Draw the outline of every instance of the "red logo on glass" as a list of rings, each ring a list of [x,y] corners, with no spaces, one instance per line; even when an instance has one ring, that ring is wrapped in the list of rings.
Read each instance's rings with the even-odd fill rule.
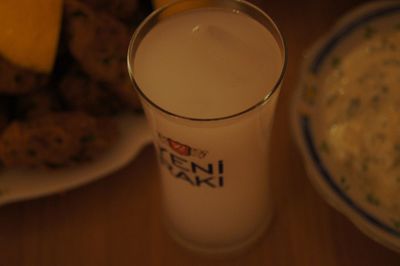
[[[185,145],[173,140],[168,138],[168,143],[171,148],[176,152],[181,155],[185,156],[189,156],[191,153],[191,148],[189,146]]]
[[[180,155],[185,156],[191,156],[199,158],[204,158],[208,153],[208,151],[191,147],[191,146],[184,144],[162,135],[161,133],[158,133],[159,138],[160,142],[164,144],[169,146],[172,150]]]

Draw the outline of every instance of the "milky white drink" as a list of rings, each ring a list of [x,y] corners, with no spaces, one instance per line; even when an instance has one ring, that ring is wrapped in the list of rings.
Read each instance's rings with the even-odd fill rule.
[[[152,127],[162,173],[163,202],[168,222],[174,237],[192,248],[211,251],[228,251],[245,245],[259,235],[268,223],[272,213],[268,178],[267,153],[268,141],[277,93],[272,94],[265,103],[260,104],[274,89],[282,72],[284,55],[272,34],[261,24],[247,15],[232,9],[212,8],[202,8],[176,14],[161,21],[148,32],[130,57],[130,68],[134,79],[143,94],[142,99],[147,117]]]

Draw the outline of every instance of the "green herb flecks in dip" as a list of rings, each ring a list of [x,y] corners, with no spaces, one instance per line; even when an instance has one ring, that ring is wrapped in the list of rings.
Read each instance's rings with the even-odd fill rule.
[[[332,69],[327,75],[321,84],[320,92],[317,100],[318,116],[317,124],[321,133],[319,151],[334,167],[336,182],[343,191],[347,191],[352,198],[361,205],[384,214],[388,223],[395,220],[400,229],[400,31],[396,30],[384,35],[369,25],[364,29],[362,37],[364,41],[340,58],[335,54],[328,63]]]

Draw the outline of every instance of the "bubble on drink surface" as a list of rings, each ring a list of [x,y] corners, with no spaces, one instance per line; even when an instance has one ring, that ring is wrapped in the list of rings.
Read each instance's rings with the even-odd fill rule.
[[[201,25],[197,25],[193,27],[192,32],[194,33],[198,33],[200,30]]]

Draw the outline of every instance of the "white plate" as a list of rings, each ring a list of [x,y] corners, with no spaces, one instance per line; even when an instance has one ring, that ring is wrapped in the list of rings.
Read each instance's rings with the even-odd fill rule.
[[[317,121],[318,113],[317,104],[319,89],[321,83],[334,67],[332,64],[335,59],[345,55],[353,48],[357,46],[367,38],[366,34],[367,30],[373,28],[376,33],[387,31],[389,27],[400,27],[400,1],[376,1],[364,5],[352,11],[338,21],[334,28],[316,42],[306,54],[302,67],[299,85],[294,95],[291,116],[291,122],[295,139],[301,150],[309,178],[316,189],[327,202],[350,219],[353,223],[367,235],[382,244],[400,253],[400,228],[396,228],[394,224],[375,207],[369,207],[359,199],[352,196],[351,191],[343,187],[338,180],[340,179],[335,166],[323,153],[318,141],[320,138]]]
[[[120,130],[120,135],[118,139],[111,149],[95,161],[64,169],[50,170],[2,170],[0,173],[0,205],[8,203],[30,199],[61,192],[81,186],[98,179],[106,176],[124,166],[137,156],[141,149],[147,144],[151,142],[151,135],[147,126],[144,115],[135,114],[126,114],[120,116],[116,119]]]

